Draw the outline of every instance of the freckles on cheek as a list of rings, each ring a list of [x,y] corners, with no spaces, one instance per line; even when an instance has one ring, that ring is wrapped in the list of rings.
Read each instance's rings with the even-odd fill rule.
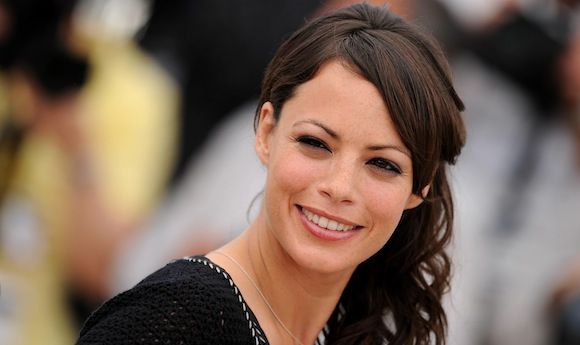
[[[295,157],[290,154],[277,161],[271,172],[275,177],[275,183],[281,188],[287,191],[298,191],[307,188],[312,182],[314,180],[318,170],[317,165],[310,162],[304,157]]]
[[[404,199],[397,193],[387,188],[375,186],[376,187],[366,189],[366,204],[368,209],[373,216],[375,223],[380,223],[390,229],[388,230],[394,230],[398,224],[401,218],[406,204]]]

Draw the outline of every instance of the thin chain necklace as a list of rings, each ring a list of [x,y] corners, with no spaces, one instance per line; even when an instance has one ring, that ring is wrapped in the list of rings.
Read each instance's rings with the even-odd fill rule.
[[[225,253],[218,250],[213,252],[223,255],[231,261],[239,268],[252,284],[277,321],[282,327],[286,332],[287,334],[291,336],[296,343],[300,345],[304,345],[285,325],[275,312],[270,304],[256,283],[242,266],[238,261],[228,254]]]

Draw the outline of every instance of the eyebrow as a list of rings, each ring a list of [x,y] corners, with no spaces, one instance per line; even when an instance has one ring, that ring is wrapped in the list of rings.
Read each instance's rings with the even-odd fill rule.
[[[308,119],[306,120],[302,120],[294,123],[293,127],[303,124],[311,124],[319,127],[325,131],[329,135],[334,139],[340,139],[340,136],[334,131],[318,121],[313,119]],[[372,145],[367,147],[368,150],[374,151],[378,151],[388,149],[392,149],[401,152],[411,158],[411,154],[409,150],[403,147],[396,145]]]
[[[366,148],[372,151],[378,151],[386,149],[392,149],[398,151],[407,156],[411,159],[411,154],[409,150],[397,145],[373,145]]]
[[[308,119],[306,120],[302,120],[295,123],[294,123],[293,127],[306,123],[308,124],[312,124],[321,128],[334,139],[339,139],[339,135],[337,133],[318,121],[312,119]]]

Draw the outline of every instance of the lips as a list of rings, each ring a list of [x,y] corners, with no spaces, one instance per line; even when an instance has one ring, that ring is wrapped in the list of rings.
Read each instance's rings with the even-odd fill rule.
[[[320,239],[333,242],[346,240],[361,232],[358,231],[364,227],[353,223],[343,218],[332,216],[321,211],[315,210],[311,208],[307,209],[301,206],[297,205],[296,211],[300,214],[300,219],[305,229],[311,234]]]
[[[350,223],[348,224],[329,218],[306,209],[300,206],[300,210],[307,219],[318,226],[327,230],[341,232],[349,231],[360,227],[355,224]]]

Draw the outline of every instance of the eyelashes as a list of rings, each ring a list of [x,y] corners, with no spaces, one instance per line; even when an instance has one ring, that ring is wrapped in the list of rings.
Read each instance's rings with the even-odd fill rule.
[[[367,161],[366,164],[370,166],[383,172],[395,173],[396,175],[402,174],[402,171],[398,165],[386,159],[380,157],[376,157]],[[312,136],[300,136],[295,139],[299,144],[303,145],[307,148],[313,150],[321,151],[325,151],[329,153],[333,153],[329,146],[322,140]]]
[[[328,151],[328,152],[332,152],[328,146],[325,142],[321,140],[311,136],[301,136],[296,139],[296,141],[300,143],[308,146],[312,148],[322,149]]]
[[[389,171],[391,171],[397,174],[401,174],[402,172],[400,168],[395,164],[385,159],[381,158],[373,158],[366,163],[369,164],[373,166],[382,170]]]

